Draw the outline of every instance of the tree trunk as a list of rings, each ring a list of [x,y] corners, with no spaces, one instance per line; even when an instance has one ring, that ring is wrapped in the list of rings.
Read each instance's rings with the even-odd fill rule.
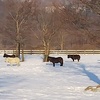
[[[16,55],[18,58],[18,42],[16,45]]]
[[[22,48],[22,62],[24,62],[24,50]]]
[[[20,43],[17,42],[16,51],[16,56],[20,58]]]
[[[47,59],[50,53],[50,51],[49,42],[48,44],[44,46],[44,57],[43,62],[47,62]]]
[[[22,62],[24,62],[24,52],[23,43],[22,46]]]
[[[20,43],[18,43],[18,56],[20,59]]]

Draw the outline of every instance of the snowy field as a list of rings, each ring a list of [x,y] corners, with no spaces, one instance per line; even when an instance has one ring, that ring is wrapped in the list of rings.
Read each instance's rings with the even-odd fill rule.
[[[11,66],[5,62],[5,58],[4,60],[2,53],[0,56],[0,100],[100,100],[100,92],[84,91],[85,88],[89,86],[94,86],[100,84],[100,55],[95,54],[93,55],[81,55],[81,59],[80,62],[74,61],[76,62],[72,62],[72,60],[67,58],[67,55],[50,55],[53,56],[57,57],[59,56],[63,57],[64,61],[64,65],[63,67],[59,66],[59,62],[54,68],[51,62],[42,62],[43,60],[43,55],[25,55],[25,62],[21,62],[19,67],[18,67],[15,65]]]

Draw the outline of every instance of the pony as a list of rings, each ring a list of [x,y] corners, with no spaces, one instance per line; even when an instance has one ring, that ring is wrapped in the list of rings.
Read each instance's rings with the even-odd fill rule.
[[[55,63],[60,63],[60,66],[63,66],[63,58],[61,57],[56,57],[58,58],[48,56],[47,61],[48,63],[49,61],[53,63],[53,67],[55,67]]]
[[[68,58],[71,58],[73,61],[77,59],[79,63],[80,57],[81,59],[80,55],[68,55]]]
[[[14,64],[17,64],[18,67],[20,64],[20,59],[17,57],[14,58],[8,57],[5,59],[5,62],[10,63],[11,67],[13,63]]]
[[[13,54],[14,55],[9,55],[5,53],[4,53],[3,57],[7,57],[5,58],[10,57],[12,58],[17,57]]]

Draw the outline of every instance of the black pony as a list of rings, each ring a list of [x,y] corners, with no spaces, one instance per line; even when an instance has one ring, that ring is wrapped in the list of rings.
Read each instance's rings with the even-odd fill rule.
[[[4,53],[3,57],[7,57],[5,58],[9,57],[13,57],[11,58],[17,57],[13,54],[14,55],[9,55],[5,53]]]
[[[48,63],[48,61],[52,62],[54,67],[55,67],[55,63],[60,63],[60,66],[63,66],[63,58],[61,57],[56,57],[58,58],[48,56],[47,61]]]
[[[80,57],[81,59],[80,55],[68,55],[68,58],[71,58],[73,61],[77,59],[79,63]]]

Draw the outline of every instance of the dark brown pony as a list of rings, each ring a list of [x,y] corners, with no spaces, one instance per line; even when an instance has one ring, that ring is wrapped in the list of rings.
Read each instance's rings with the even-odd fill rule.
[[[78,60],[79,63],[80,57],[81,59],[80,55],[68,55],[68,58],[71,58],[74,62],[74,60]]]
[[[48,56],[47,61],[48,63],[48,61],[52,62],[54,67],[55,67],[55,63],[60,63],[60,66],[63,66],[63,58],[61,57],[56,57],[58,58]]]
[[[7,57],[5,58],[9,57],[13,57],[11,58],[17,57],[13,54],[14,55],[9,55],[5,53],[4,53],[3,57]]]

